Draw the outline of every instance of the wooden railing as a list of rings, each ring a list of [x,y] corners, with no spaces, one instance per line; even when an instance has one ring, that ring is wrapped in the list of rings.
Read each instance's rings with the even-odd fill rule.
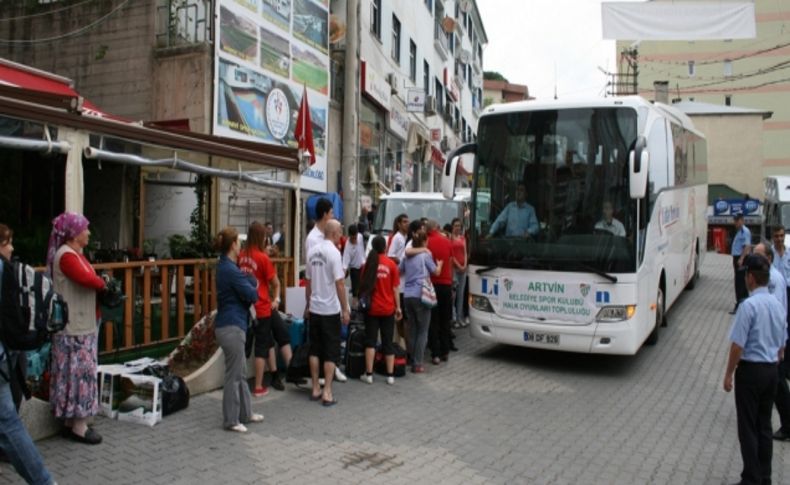
[[[105,310],[103,316],[103,339],[99,344],[100,353],[128,350],[181,340],[193,325],[217,307],[215,274],[217,259],[193,259],[188,260],[164,260],[95,264],[94,268],[99,272],[107,272],[122,282],[125,299],[121,307],[113,310]],[[281,296],[284,305],[285,287],[294,285],[294,261],[290,258],[272,258],[281,282]],[[171,316],[174,317],[175,324],[171,330]],[[160,318],[155,318],[157,312]]]

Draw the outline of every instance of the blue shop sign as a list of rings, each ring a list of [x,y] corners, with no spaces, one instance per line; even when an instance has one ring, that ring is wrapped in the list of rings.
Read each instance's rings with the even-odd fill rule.
[[[749,215],[757,212],[760,204],[760,201],[756,199],[719,199],[714,204],[714,215],[731,215],[740,214]]]

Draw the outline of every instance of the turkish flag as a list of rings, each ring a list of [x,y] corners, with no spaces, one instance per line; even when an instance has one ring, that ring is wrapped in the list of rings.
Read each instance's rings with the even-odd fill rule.
[[[311,165],[315,164],[316,160],[315,153],[312,126],[307,96],[306,86],[305,85],[298,113],[294,135],[298,145],[300,156],[304,155],[309,157]]]

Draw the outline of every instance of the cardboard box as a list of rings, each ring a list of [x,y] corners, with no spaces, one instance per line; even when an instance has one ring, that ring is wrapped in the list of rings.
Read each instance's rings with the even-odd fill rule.
[[[112,419],[116,419],[120,397],[120,377],[128,370],[122,365],[100,365],[97,370],[98,376],[99,410],[100,414]]]
[[[123,373],[119,378],[119,399],[117,413],[117,420],[153,426],[162,420],[162,402],[161,379],[151,376]]]

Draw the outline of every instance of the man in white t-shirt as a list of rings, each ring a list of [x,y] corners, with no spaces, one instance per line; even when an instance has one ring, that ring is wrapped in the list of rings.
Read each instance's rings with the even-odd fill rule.
[[[604,201],[602,210],[603,216],[601,220],[597,222],[593,229],[600,230],[609,232],[615,236],[626,237],[626,232],[624,226],[620,221],[613,217],[614,212],[612,203],[609,201]]]
[[[348,324],[350,320],[350,313],[344,281],[345,274],[340,253],[336,246],[342,234],[342,225],[336,220],[332,219],[325,223],[325,239],[311,248],[307,256],[306,276],[309,281],[310,297],[306,304],[310,315],[309,333],[310,337],[309,363],[312,382],[312,390],[311,399],[315,401],[321,399],[323,406],[331,406],[336,403],[332,391],[332,384],[337,362],[340,357],[340,336],[341,324]],[[319,366],[322,359],[325,379],[324,388],[322,392],[319,381]]]
[[[407,214],[401,213],[395,219],[393,229],[393,233],[388,242],[387,255],[398,265],[405,256],[406,242],[410,222]],[[397,321],[396,324],[399,336],[406,341],[408,332],[405,331],[404,324],[406,318],[404,313],[402,319]],[[400,300],[401,308],[405,308],[404,304],[403,285],[405,280],[401,277],[400,294]]]

